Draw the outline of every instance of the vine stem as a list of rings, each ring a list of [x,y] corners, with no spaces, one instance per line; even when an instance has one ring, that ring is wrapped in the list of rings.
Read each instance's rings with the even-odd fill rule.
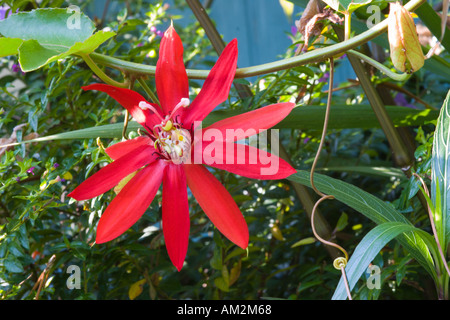
[[[347,294],[347,295],[350,301],[351,299],[352,301],[351,293],[347,278],[345,271],[345,266],[341,266],[341,268],[340,268],[344,281]]]
[[[434,216],[428,203],[427,202],[427,207],[431,226],[434,237],[441,257],[441,259],[448,274],[450,277],[450,271],[441,246],[434,221]],[[425,183],[422,178],[417,173],[413,173],[414,176],[418,178],[422,185],[425,193],[430,199],[430,195],[427,187]]]
[[[387,76],[394,80],[399,81],[404,81],[408,79],[411,75],[410,75],[406,73],[399,74],[392,71],[387,67],[379,62],[359,52],[352,49],[348,51],[347,50],[347,54],[353,55],[365,61],[366,62],[379,70]]]
[[[124,83],[118,82],[112,79],[102,71],[92,59],[90,55],[88,54],[79,54],[79,55],[94,73],[103,81],[107,84],[122,88],[126,88],[130,85],[129,84],[126,80]]]
[[[126,134],[130,116],[130,112],[126,109],[125,111],[124,126],[123,124],[122,134],[122,138],[123,140],[127,140],[128,139]],[[128,89],[132,90],[134,85],[134,79],[131,79],[131,81],[129,81]]]
[[[348,253],[344,248],[337,244],[326,240],[321,237],[317,232],[315,228],[314,218],[316,210],[321,202],[328,199],[334,199],[334,195],[327,195],[318,190],[314,183],[314,173],[323,145],[326,135],[328,124],[329,119],[329,115],[331,107],[332,90],[334,81],[334,61],[332,56],[330,59],[330,69],[329,88],[328,93],[327,104],[323,128],[321,138],[318,149],[315,156],[314,161],[311,168],[310,177],[311,186],[316,193],[321,197],[315,204],[312,210],[311,219],[311,225],[314,236],[322,243],[336,248],[340,250],[344,254],[345,258],[336,258],[333,264],[336,269],[340,269],[342,273],[347,293],[349,300],[352,300],[351,293],[348,282],[345,272],[345,267],[347,263],[348,259]]]
[[[325,194],[318,190],[314,184],[314,171],[321,153],[325,139],[329,120],[329,115],[331,107],[331,103],[332,91],[334,79],[334,59],[330,57],[330,66],[329,89],[327,103],[323,128],[321,137],[318,149],[315,156],[311,169],[310,176],[311,185],[314,191],[319,195],[323,197]]]

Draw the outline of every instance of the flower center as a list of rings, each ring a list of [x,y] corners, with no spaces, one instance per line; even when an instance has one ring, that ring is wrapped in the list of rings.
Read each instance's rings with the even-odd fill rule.
[[[163,119],[153,106],[144,101],[140,102],[139,107],[142,109],[150,109],[162,119],[160,124],[154,126],[153,132],[149,133],[154,142],[154,148],[162,158],[169,160],[176,164],[186,163],[190,159],[191,145],[192,144],[190,132],[182,127],[173,117],[173,116],[179,108],[188,106],[190,102],[188,98],[183,98],[175,107],[171,113],[164,118]]]
[[[155,149],[159,151],[161,155],[165,155],[167,159],[172,161],[175,164],[179,164],[184,163],[190,158],[191,144],[191,136],[188,130],[181,128],[178,123],[173,123],[169,119],[165,127],[161,130],[153,130],[157,134],[157,138],[155,141]]]

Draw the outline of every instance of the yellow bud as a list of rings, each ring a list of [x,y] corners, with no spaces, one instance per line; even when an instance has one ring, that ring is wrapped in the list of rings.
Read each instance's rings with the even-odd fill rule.
[[[271,228],[271,232],[275,239],[282,241],[284,241],[285,240],[283,235],[279,227],[277,226],[279,225],[275,225]]]
[[[424,57],[418,37],[415,25],[411,15],[399,2],[394,3],[390,3],[390,10],[388,18],[388,36],[390,47],[390,54],[393,65],[399,70],[403,72],[410,73],[417,71],[424,65]]]
[[[69,172],[67,172],[63,174],[62,178],[66,180],[72,180],[73,178],[72,174]]]

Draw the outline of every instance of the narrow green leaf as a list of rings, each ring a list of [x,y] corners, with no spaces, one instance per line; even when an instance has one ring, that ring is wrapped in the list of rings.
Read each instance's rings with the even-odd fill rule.
[[[309,238],[305,238],[298,241],[292,245],[291,244],[291,248],[294,248],[299,246],[308,245],[313,243],[316,242],[316,238],[312,237],[307,237]]]
[[[383,177],[392,178],[394,177],[398,179],[405,180],[406,178],[401,169],[390,167],[368,166],[333,166],[331,167],[317,168],[318,171],[326,171],[347,172],[351,172],[366,175]]]
[[[450,115],[450,89],[441,109],[440,115],[438,119],[434,135],[431,164],[432,171],[431,194],[432,203],[434,208],[440,208],[434,211],[434,218],[438,237],[445,253],[450,232],[450,193],[449,191],[450,185]]]
[[[359,212],[378,224],[389,222],[398,222],[411,225],[411,223],[390,204],[379,199],[373,195],[351,184],[320,174],[314,174],[314,185],[322,192],[329,195],[333,195],[335,199],[345,204]],[[434,268],[434,264],[432,256],[438,256],[435,243],[432,236],[425,233],[410,232],[404,234],[399,237],[399,241],[410,253],[430,274],[437,281],[437,276]],[[293,181],[310,187],[310,172],[300,170],[295,174],[287,178]]]
[[[11,256],[10,256],[4,260],[3,263],[3,264],[7,271],[11,272],[12,273],[20,273],[24,272],[23,266],[22,265],[19,260]]]
[[[354,251],[349,260],[345,270],[350,290],[353,288],[362,275],[367,269],[369,265],[382,248],[390,241],[402,233],[410,231],[421,231],[410,224],[399,222],[387,222],[379,225],[374,228],[363,238]],[[341,279],[333,295],[332,300],[344,300],[347,298],[347,294],[343,277]]]
[[[370,105],[332,105],[330,115],[328,129],[359,128],[364,129],[375,128],[380,128],[379,122]],[[322,128],[326,106],[305,106],[295,108],[288,117],[286,117],[276,128],[300,128],[304,130]],[[392,120],[395,126],[412,126],[424,124],[425,122],[437,119],[439,111],[433,110],[420,110],[399,106],[386,106],[386,110],[389,116]]]
[[[389,203],[382,201],[373,195],[362,190],[354,185],[320,174],[314,174],[314,183],[318,189],[326,194],[332,195],[338,200],[348,205],[359,212],[363,214],[376,223],[379,224],[391,221],[396,221],[404,223],[409,223],[409,221],[402,215]],[[310,187],[310,172],[300,170],[295,174],[290,176],[288,179]]]

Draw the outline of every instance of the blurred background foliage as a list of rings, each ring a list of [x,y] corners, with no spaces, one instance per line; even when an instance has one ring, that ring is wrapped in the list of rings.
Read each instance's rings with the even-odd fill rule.
[[[0,150],[0,298],[6,299],[331,299],[340,277],[340,271],[334,269],[329,251],[313,238],[309,219],[290,181],[253,181],[222,171],[214,172],[236,200],[249,225],[250,245],[247,252],[238,248],[216,231],[194,200],[190,202],[191,236],[185,266],[178,273],[167,256],[160,227],[161,209],[161,193],[157,196],[142,218],[122,236],[106,244],[94,245],[96,222],[114,195],[114,190],[84,203],[68,200],[67,194],[109,160],[98,145],[107,146],[117,141],[112,139],[86,139],[35,143]],[[96,92],[84,92],[80,87],[99,80],[81,59],[73,57],[51,63],[34,72],[22,73],[15,56],[0,59],[0,130],[1,144],[123,121],[124,109],[111,99]],[[75,4],[94,21],[98,29],[108,28],[116,32],[116,36],[99,47],[97,52],[134,62],[156,65],[161,34],[172,21],[184,44],[186,67],[196,69],[210,69],[217,57],[203,30],[184,1],[76,1],[47,0],[43,1],[2,1],[2,5],[16,5],[21,12],[40,7],[65,7]],[[419,186],[395,167],[386,137],[380,128],[366,129],[349,128],[329,130],[317,171],[346,181],[392,204],[419,228],[430,230],[427,215],[416,196]],[[238,81],[250,87],[253,97],[241,99],[233,87],[229,100],[220,107],[242,111],[284,100],[294,100],[301,106],[325,104],[328,90],[328,64],[324,62]],[[391,241],[372,262],[381,268],[381,288],[369,290],[365,284],[368,274],[364,275],[353,292],[356,299],[436,299],[436,292],[431,278],[397,242]],[[391,86],[373,72],[372,79],[392,103],[417,109],[439,109],[450,86],[448,78],[424,67],[405,82]],[[330,227],[332,237],[350,253],[375,223],[338,201],[327,201],[320,208]],[[322,127],[313,130],[284,129],[280,132],[283,144],[296,168],[309,170],[316,152]],[[344,55],[335,62],[346,66],[333,94],[333,103],[349,105],[369,104]],[[414,143],[416,161],[413,170],[427,176],[430,169],[431,145],[435,121],[407,129]],[[273,60],[293,55],[302,35],[289,27],[277,36],[289,40]],[[280,23],[291,26],[300,18],[306,2],[294,1],[295,9],[290,17],[284,17]],[[68,288],[71,264],[80,267],[80,288]],[[329,29],[317,46],[329,43],[336,35]],[[387,52],[371,42],[372,48],[387,60]],[[202,81],[192,81],[192,95],[198,92]],[[204,2],[214,16],[214,4],[222,0]],[[258,6],[260,1],[241,1],[242,5]],[[109,76],[120,78],[120,74],[108,69]],[[449,60],[448,51],[442,51],[440,58]],[[245,56],[248,43],[238,47]],[[279,1],[271,1],[273,5],[282,10]],[[264,46],[274,46],[268,38]],[[153,87],[152,78],[147,82]]]

